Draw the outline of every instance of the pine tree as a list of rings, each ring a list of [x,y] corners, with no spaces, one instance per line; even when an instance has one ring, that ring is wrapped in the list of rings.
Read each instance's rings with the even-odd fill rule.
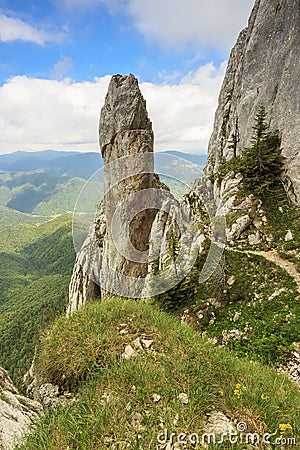
[[[240,161],[240,172],[242,173],[244,186],[250,191],[259,196],[265,195],[278,185],[283,168],[284,158],[281,153],[280,143],[280,138],[278,132],[272,133],[268,132],[268,126],[266,120],[266,112],[264,106],[261,105],[255,118],[255,124],[253,127],[254,133],[252,139],[252,143],[251,147],[245,150]]]

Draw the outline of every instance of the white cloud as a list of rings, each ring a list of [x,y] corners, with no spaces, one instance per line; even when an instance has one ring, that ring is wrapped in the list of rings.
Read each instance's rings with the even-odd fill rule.
[[[247,20],[255,0],[147,0],[54,0],[59,6],[63,6],[73,10],[81,6],[86,10],[100,4],[104,4],[111,13],[121,13],[126,14],[131,18],[133,26],[141,32],[149,41],[164,47],[183,47],[188,44],[192,44],[198,48],[216,49],[228,51],[234,43],[239,33],[247,24]]]
[[[214,47],[227,50],[234,43],[240,30],[246,25],[249,14],[254,3],[254,0],[164,0],[128,0],[127,10],[133,19],[135,27],[147,38],[151,41],[166,47],[179,46],[183,46],[188,43],[192,43],[202,47]]]
[[[20,19],[16,18],[9,17],[3,14],[0,14],[0,41],[5,42],[13,41],[17,40],[28,41],[41,45],[48,41],[52,41],[56,42],[61,40],[62,36],[60,33],[51,33],[47,31],[38,29],[33,27]]]
[[[2,131],[0,138],[0,148],[2,153],[14,150],[35,150],[42,149],[75,150],[97,150],[97,126],[100,107],[108,86],[109,76],[90,82],[75,83],[67,79],[60,81],[41,79],[32,79],[21,75],[13,78],[0,88],[0,127]]]
[[[169,149],[182,151],[195,152],[207,149],[208,140],[212,131],[214,114],[217,106],[218,95],[224,75],[226,63],[224,63],[217,69],[213,64],[213,62],[201,67],[195,73],[190,73],[181,79],[178,85],[167,84],[159,85],[148,83],[142,83],[141,89],[147,102],[147,106],[151,120],[152,118],[156,140],[156,150],[160,151]]]
[[[0,88],[0,154],[16,150],[37,150],[48,149],[90,151],[98,151],[98,123],[100,110],[104,102],[110,76],[98,78],[91,82],[76,83],[67,79],[60,81],[28,78],[22,75],[11,79]],[[223,78],[224,66],[216,69],[212,63],[202,67],[194,74],[190,73],[177,85],[168,84],[158,85],[151,83],[141,83],[141,89],[147,103],[147,108],[154,127],[156,150],[160,151],[170,149],[195,152],[205,149],[212,129],[214,112],[216,108],[218,93]]]
[[[73,67],[73,62],[71,57],[67,57],[65,56],[55,64],[53,70],[51,74],[53,79],[60,79],[64,77]]]

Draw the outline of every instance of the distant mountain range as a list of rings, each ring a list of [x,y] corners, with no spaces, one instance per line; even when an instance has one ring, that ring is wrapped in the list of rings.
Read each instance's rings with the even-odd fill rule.
[[[31,172],[36,171],[46,173],[53,176],[62,176],[77,177],[87,179],[98,169],[103,168],[103,161],[100,153],[94,152],[85,153],[75,152],[67,152],[50,150],[45,151],[31,152],[20,151],[9,154],[0,155],[0,171],[15,172]],[[206,162],[206,155],[202,155],[190,154],[171,150],[164,153],[184,159],[194,164],[204,166]]]
[[[185,153],[177,151],[173,151],[172,150],[168,151],[162,152],[163,153],[171,155],[179,158],[184,159],[192,163],[192,164],[196,164],[202,167],[203,167],[206,165],[207,155],[202,155]]]
[[[53,176],[46,173],[38,172],[0,172],[0,205],[5,206],[11,209],[25,213],[31,213],[39,215],[50,216],[70,211],[73,211],[75,203],[81,189],[85,183],[84,179],[66,176]]]
[[[2,223],[0,219],[0,228],[10,220],[29,222],[29,217],[12,216],[8,211],[14,211],[41,216],[50,217],[57,214],[73,211],[77,198],[86,181],[99,169],[103,167],[103,161],[100,153],[93,152],[85,153],[48,150],[47,151],[29,152],[20,151],[9,154],[0,155],[0,206],[7,209],[2,209]],[[167,151],[163,154],[168,154],[202,167],[205,165],[206,156],[191,154],[175,151]],[[180,197],[186,191],[174,179],[162,177],[163,181],[171,188],[172,192]],[[192,174],[190,165],[180,164],[180,161],[175,159],[175,164],[172,168],[174,177],[180,179],[181,171],[188,170]],[[161,173],[164,173],[164,167],[160,165]]]
[[[55,151],[53,150],[46,150],[48,151],[32,152],[28,152],[20,151],[9,154],[0,155],[0,170],[11,172],[28,172],[39,171],[54,176],[62,176],[77,177],[85,179],[88,179],[95,171],[103,166],[102,159],[100,153],[92,152],[87,153]]]

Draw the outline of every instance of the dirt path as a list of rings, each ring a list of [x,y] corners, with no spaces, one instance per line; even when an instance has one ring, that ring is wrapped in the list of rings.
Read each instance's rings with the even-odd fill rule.
[[[236,250],[242,253],[245,253],[250,255],[253,254],[261,256],[280,267],[288,273],[294,280],[297,286],[298,291],[300,294],[300,274],[299,272],[293,263],[279,256],[277,252],[275,251],[258,251],[244,250],[246,251]]]

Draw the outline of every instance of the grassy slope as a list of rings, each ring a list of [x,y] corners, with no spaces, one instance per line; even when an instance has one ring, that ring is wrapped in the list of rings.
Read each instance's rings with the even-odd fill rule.
[[[29,367],[33,356],[36,334],[40,329],[44,329],[58,314],[62,313],[65,307],[67,290],[75,255],[72,243],[71,224],[71,217],[66,214],[39,226],[31,225],[16,225],[3,230],[1,234],[0,257],[0,365],[8,369],[15,382],[19,385],[24,374]]]
[[[199,270],[194,271],[192,284],[185,280],[171,292],[162,295],[157,298],[158,303],[194,325],[197,331],[217,340],[217,342],[235,351],[238,356],[246,356],[264,363],[276,365],[286,360],[290,350],[294,350],[293,342],[299,342],[300,330],[300,302],[295,282],[284,270],[260,256],[236,252],[229,249],[224,254],[224,258],[216,271],[206,284],[198,284]],[[282,257],[290,260],[300,270],[300,209],[289,203],[282,188],[279,193],[264,198],[262,208],[268,221],[262,226],[261,232],[273,239],[269,242],[264,242],[254,246],[249,245],[247,236],[257,231],[253,224],[242,236],[240,241],[236,243],[239,249],[250,250],[275,250]],[[246,211],[238,211],[227,216],[227,225],[234,222],[238,216],[244,215]],[[294,238],[286,243],[284,239],[290,229]],[[239,203],[246,195],[241,189]]]
[[[48,411],[37,425],[36,429],[22,448],[34,450],[60,450],[73,448],[87,450],[122,448],[152,450],[156,448],[158,434],[165,428],[170,432],[203,433],[208,413],[214,410],[223,411],[232,421],[245,422],[249,432],[256,432],[261,435],[266,431],[280,436],[278,428],[280,423],[291,424],[293,437],[299,434],[299,409],[300,393],[287,377],[278,374],[272,369],[245,359],[237,359],[225,349],[215,347],[187,325],[181,325],[179,321],[148,303],[114,299],[109,301],[90,305],[68,319],[61,317],[45,335],[39,351],[38,364],[41,378],[71,389],[77,393],[76,401],[68,407]],[[153,340],[152,350],[140,351],[136,357],[126,361],[120,358],[125,346],[138,337],[146,337]],[[210,448],[224,448],[245,449],[251,447],[244,445],[215,445]],[[178,397],[180,393],[186,393],[189,399],[188,404],[182,404]],[[153,394],[161,395],[161,400],[157,403],[153,402]],[[239,397],[236,390],[239,384],[244,387]],[[127,334],[120,334],[120,328],[127,329]],[[111,394],[107,403],[104,399],[105,394]]]
[[[208,283],[195,285],[195,293],[192,299],[187,295],[182,295],[182,301],[169,304],[170,300],[166,294],[157,300],[161,303],[167,300],[166,309],[172,310],[178,316],[193,324],[196,330],[212,338],[216,338],[219,344],[226,345],[240,356],[246,356],[266,364],[276,364],[284,360],[287,351],[293,349],[293,342],[299,341],[300,319],[300,308],[299,297],[294,280],[283,270],[272,263],[257,255],[249,255],[228,250],[225,254],[224,260]],[[227,329],[231,335],[228,340],[223,339]],[[232,330],[236,330],[242,335],[237,336]]]

